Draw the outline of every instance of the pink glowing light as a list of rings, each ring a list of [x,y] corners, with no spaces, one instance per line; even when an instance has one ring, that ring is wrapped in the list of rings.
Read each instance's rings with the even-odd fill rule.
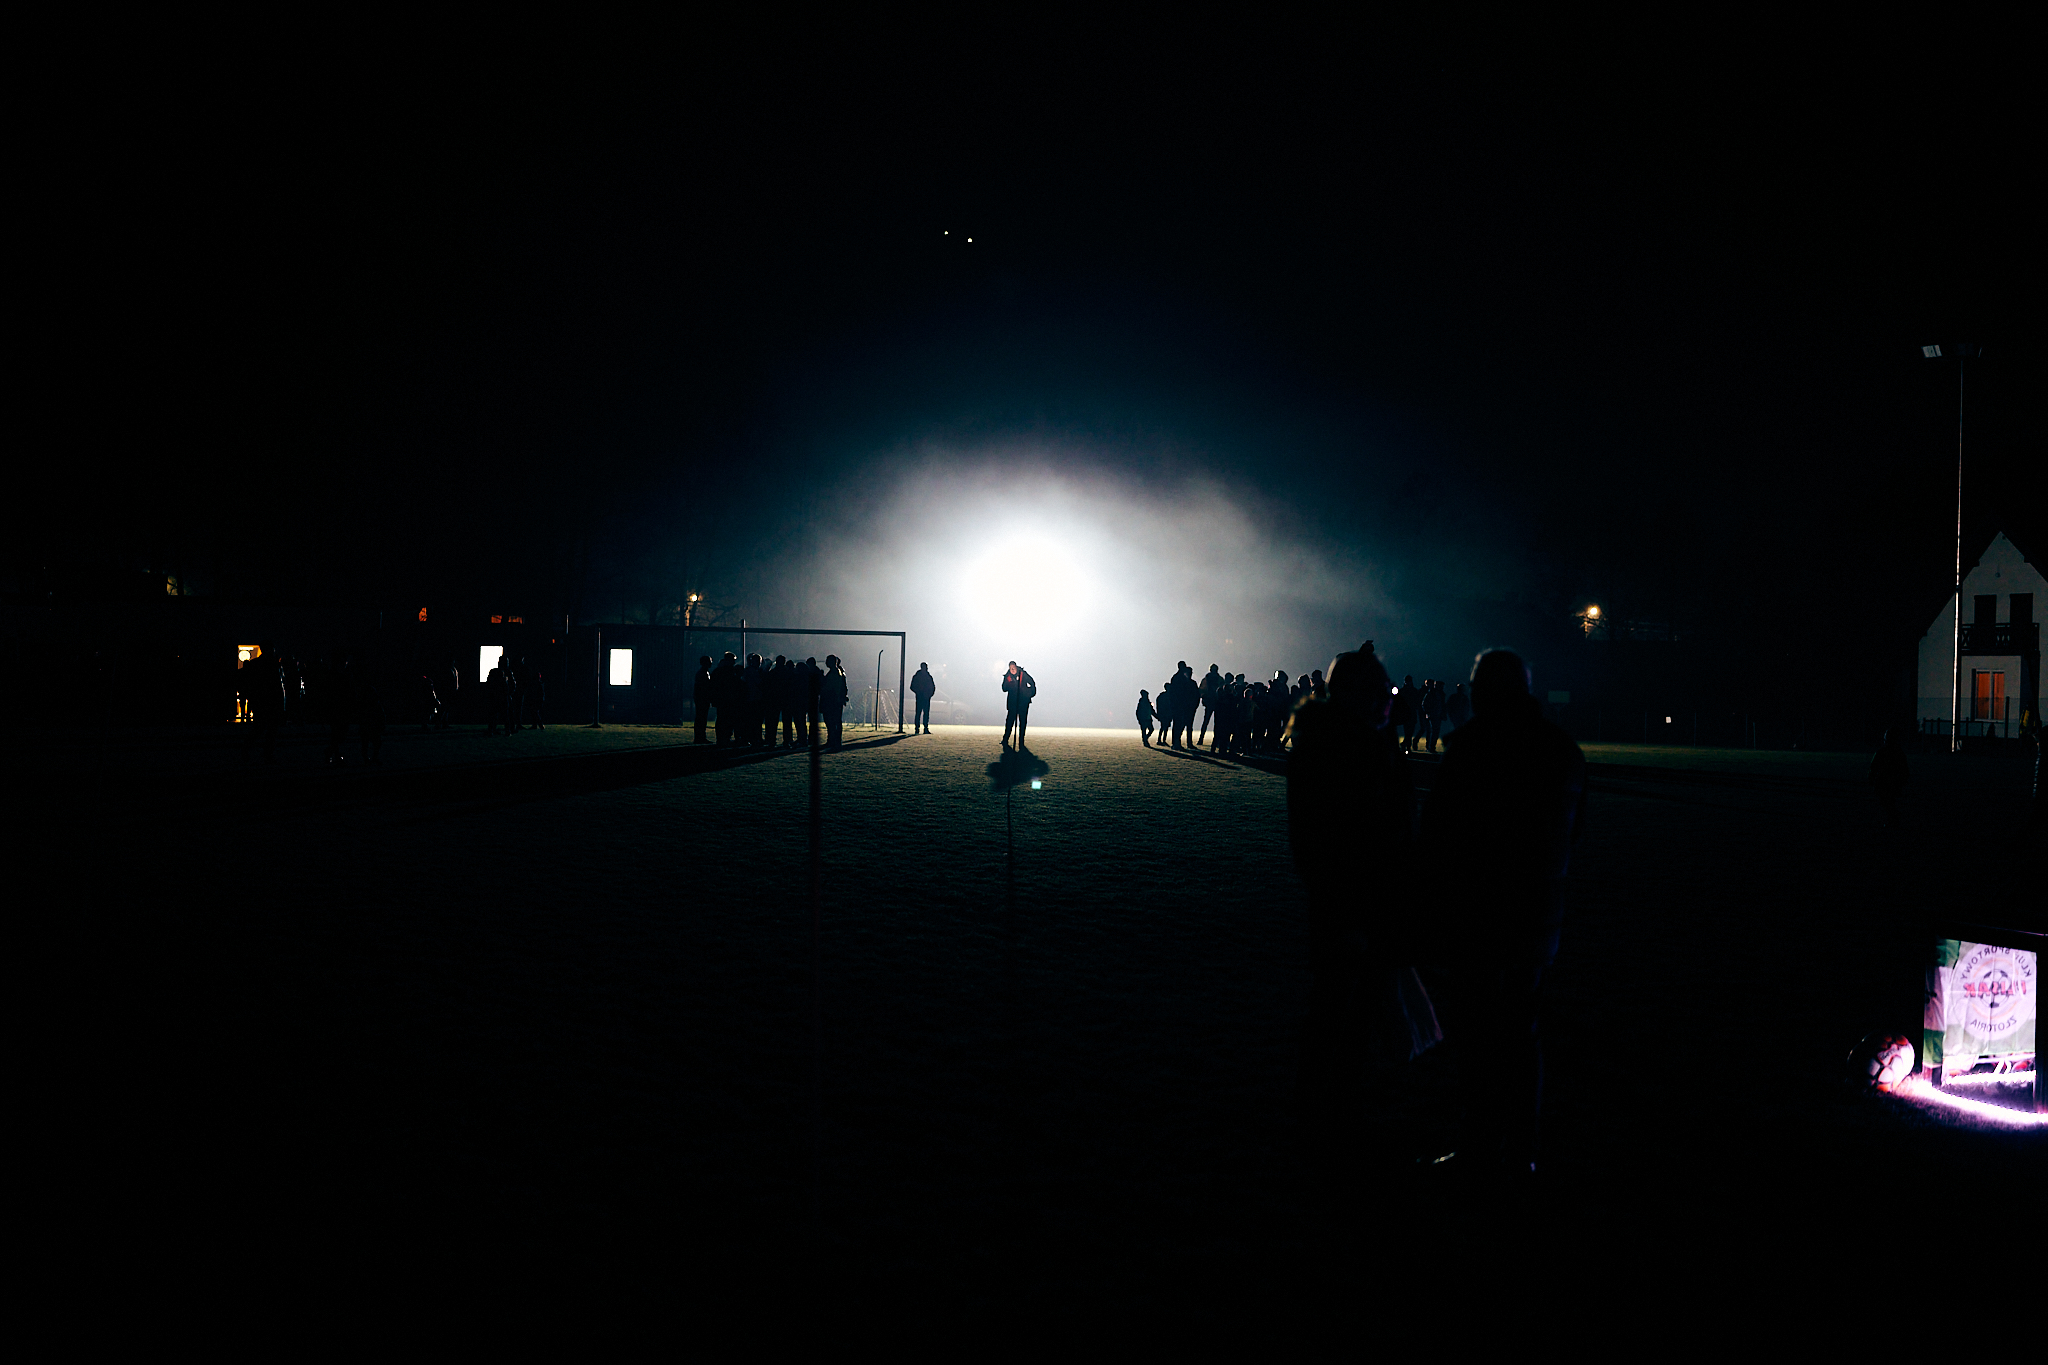
[[[1919,1076],[1911,1077],[1893,1088],[1892,1093],[1914,1104],[1942,1107],[1983,1122],[2018,1128],[2048,1128],[2048,1114],[2012,1109],[1956,1093],[1952,1087],[1958,1084],[1967,1086],[1974,1081],[2010,1081],[2009,1077],[1987,1075],[1980,1077],[1959,1077],[1943,1087],[1935,1087]]]

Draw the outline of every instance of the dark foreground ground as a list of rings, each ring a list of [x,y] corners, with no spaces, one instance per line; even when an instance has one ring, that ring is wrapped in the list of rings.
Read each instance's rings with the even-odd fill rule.
[[[1434,1288],[1468,1298],[1508,1279],[1568,1275],[1587,1288],[1720,1270],[1790,1294],[1782,1273],[1879,1248],[1908,1282],[1975,1199],[2018,1209],[2042,1171],[2040,1134],[1977,1130],[1840,1084],[1843,1054],[1868,1029],[1917,1024],[1920,914],[1946,904],[2025,906],[2016,876],[2040,857],[2019,842],[2026,779],[2018,755],[1916,756],[1904,832],[1881,832],[1855,756],[1590,746],[1596,784],[1548,1021],[1551,1081],[1546,1164],[1531,1192],[1471,1191],[1388,1152],[1430,1146],[1451,1051],[1368,1105],[1355,1161],[1317,1157],[1295,1086],[1307,977],[1302,896],[1286,856],[1283,779],[1275,769],[1146,751],[1128,734],[1049,730],[1033,736],[1043,787],[1014,793],[1015,883],[1005,877],[1005,800],[991,785],[994,732],[961,728],[926,737],[860,736],[823,761],[824,894],[813,965],[804,754],[717,761],[666,730],[553,731],[510,739],[394,733],[379,771],[326,769],[311,735],[289,737],[274,768],[242,767],[218,735],[45,735],[19,764],[15,918],[27,940],[23,1046],[37,1080],[35,1186],[57,1209],[51,1251],[99,1275],[174,1264],[208,1276],[393,1261],[630,1264],[680,1286],[778,1300],[840,1290],[873,1305],[940,1294],[953,1305],[1116,1303],[1210,1310],[1299,1292],[1369,1301]]]

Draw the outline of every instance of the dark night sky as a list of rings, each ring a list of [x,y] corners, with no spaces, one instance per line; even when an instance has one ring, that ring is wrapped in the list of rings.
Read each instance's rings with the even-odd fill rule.
[[[28,140],[35,336],[27,366],[45,421],[12,577],[110,564],[176,568],[204,590],[300,600],[498,602],[592,614],[651,572],[777,610],[817,603],[777,577],[863,491],[938,451],[1040,450],[1037,466],[1150,491],[1204,481],[1242,491],[1274,534],[1408,569],[1394,591],[1450,616],[1485,598],[1559,611],[1588,595],[1734,639],[1792,613],[1915,634],[1941,597],[1951,554],[1954,370],[1919,359],[1922,341],[1980,340],[1990,353],[1971,375],[1973,484],[1969,539],[2006,528],[2040,556],[2039,344],[2015,318],[2035,288],[2030,162],[2013,154],[2030,113],[1980,33],[1943,55],[1987,64],[1937,79],[1925,52],[1886,61],[1750,49],[1548,66],[1527,55],[1381,47],[1355,35],[1265,34],[1195,52],[1148,42],[1005,47],[1005,59],[863,61],[698,44],[678,63],[530,53],[486,81],[431,62],[340,78],[301,71],[66,82]]]

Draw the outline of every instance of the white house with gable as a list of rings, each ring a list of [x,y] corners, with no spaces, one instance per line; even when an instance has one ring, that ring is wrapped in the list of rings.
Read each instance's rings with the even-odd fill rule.
[[[2040,718],[2040,629],[2038,612],[2048,605],[2048,578],[2001,532],[1965,576],[1961,594],[1963,608],[1961,676],[1964,734],[2017,735],[2024,714]],[[1954,689],[1955,599],[1951,597],[1918,644],[1918,714],[1923,732],[1947,735]]]

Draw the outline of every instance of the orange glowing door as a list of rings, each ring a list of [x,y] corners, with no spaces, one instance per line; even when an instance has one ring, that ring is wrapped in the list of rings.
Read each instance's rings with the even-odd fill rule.
[[[1973,671],[1974,695],[1972,712],[1973,720],[2004,721],[2006,703],[2003,672]]]

